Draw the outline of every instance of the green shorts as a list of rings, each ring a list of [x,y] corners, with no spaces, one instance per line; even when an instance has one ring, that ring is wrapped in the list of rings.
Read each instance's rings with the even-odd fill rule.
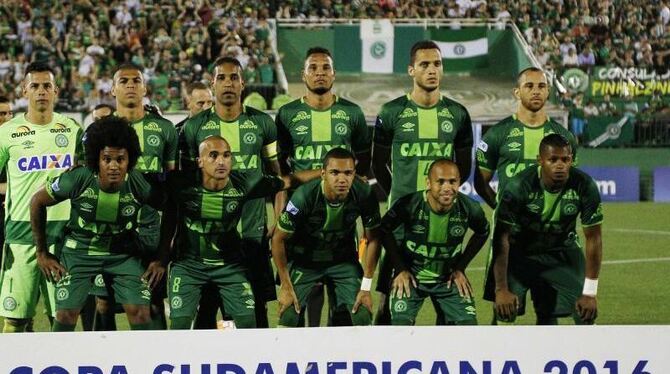
[[[208,265],[193,259],[184,259],[171,263],[168,281],[168,298],[170,302],[170,318],[194,318],[201,296],[202,290],[207,284],[212,284],[217,287],[226,312],[236,320],[242,318],[250,318],[255,320],[255,304],[253,291],[247,277],[246,269],[240,264]]]
[[[510,291],[517,295],[519,302],[518,316],[525,314],[526,294],[530,290],[535,311],[538,316],[549,317],[565,317],[574,314],[576,301],[582,294],[585,272],[585,258],[581,249],[576,248],[531,255],[517,255],[510,253],[508,273],[508,284]]]
[[[145,270],[141,263],[139,258],[125,254],[114,254],[92,255],[82,251],[65,249],[61,256],[61,262],[69,273],[56,284],[56,310],[63,310],[79,309],[83,306],[96,277],[101,273],[105,282],[111,286],[115,300],[124,305],[149,305],[151,294],[146,281],[141,278]]]
[[[474,299],[461,297],[456,286],[452,284],[449,289],[446,283],[424,284],[419,283],[416,289],[410,284],[411,289],[410,296],[399,298],[395,296],[395,292],[392,292],[389,299],[391,316],[391,321],[393,325],[414,325],[418,314],[426,297],[430,297],[436,307],[439,307],[444,314],[447,322],[453,322],[458,325],[477,325],[476,311]]]
[[[351,311],[357,295],[360,288],[362,276],[362,269],[359,263],[343,263],[317,269],[303,267],[292,264],[289,272],[293,287],[300,304],[301,309],[305,309],[308,301],[308,297],[317,283],[326,283],[332,286],[335,296],[335,308],[346,308],[347,311]],[[293,308],[290,307],[281,315],[279,324],[283,326],[297,326],[298,319]],[[370,313],[365,307],[361,307],[356,315],[352,315],[352,321],[354,325],[365,325],[370,323]],[[366,314],[366,316],[358,316],[362,313]]]
[[[18,319],[33,318],[35,315],[40,293],[45,296],[44,303],[47,315],[55,316],[54,300],[55,290],[55,285],[44,278],[37,264],[36,255],[36,247],[32,245],[16,244],[7,243],[3,248],[4,252],[0,278],[1,287],[0,292],[0,299],[2,303],[0,310],[0,316]],[[56,245],[50,245],[49,251],[54,254]]]

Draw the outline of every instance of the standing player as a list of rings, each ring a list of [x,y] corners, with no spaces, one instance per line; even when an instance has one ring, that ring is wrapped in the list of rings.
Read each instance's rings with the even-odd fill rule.
[[[465,274],[466,267],[485,243],[489,232],[489,224],[480,205],[465,195],[458,192],[460,178],[457,165],[450,160],[440,159],[433,162],[429,168],[426,180],[426,190],[407,195],[397,200],[382,220],[382,239],[388,254],[393,259],[394,268],[398,273],[395,278],[390,296],[391,322],[395,325],[413,325],[425,298],[429,297],[437,303],[448,321],[458,324],[477,324],[475,304],[471,285]],[[403,227],[404,236],[399,247],[392,233],[398,227]],[[468,228],[474,232],[464,250],[462,244]]]
[[[263,112],[241,105],[241,95],[245,85],[242,79],[242,66],[236,58],[222,57],[215,62],[213,88],[215,99],[214,107],[204,111],[187,121],[180,135],[180,144],[182,148],[182,167],[186,170],[194,170],[199,144],[207,137],[217,135],[227,140],[235,159],[233,166],[235,170],[260,178],[264,169],[280,176],[280,170],[277,158],[277,131],[271,117]],[[264,197],[247,202],[241,219],[242,235],[245,260],[251,275],[250,279],[256,300],[257,327],[268,327],[266,302],[276,298],[274,279],[270,263],[266,224],[267,218]],[[276,198],[275,207],[277,217],[286,195],[279,193]]]
[[[115,297],[123,306],[127,314],[131,329],[150,329],[150,290],[163,276],[167,262],[165,258],[151,263],[146,272],[137,253],[141,244],[136,240],[140,211],[144,204],[161,205],[162,199],[139,172],[133,170],[141,154],[140,146],[136,132],[130,127],[128,121],[114,116],[108,116],[92,124],[86,131],[86,166],[72,169],[51,180],[32,197],[30,211],[33,237],[35,238],[37,262],[42,273],[47,279],[56,281],[56,318],[52,331],[74,331],[78,316],[97,274],[102,274],[114,290]],[[70,199],[71,213],[60,258],[46,251],[46,207]]]
[[[493,271],[495,279],[495,291],[484,295],[487,300],[494,301],[498,321],[513,322],[517,315],[525,314],[525,296],[529,289],[538,291],[533,295],[533,302],[539,323],[556,323],[556,318],[572,315],[576,324],[592,324],[597,316],[597,304],[596,295],[602,256],[601,225],[603,218],[600,197],[596,184],[588,175],[572,166],[572,151],[570,141],[558,134],[550,134],[541,141],[539,148],[538,167],[529,167],[510,181],[501,193],[500,204],[498,208],[493,241]],[[576,230],[576,222],[579,214],[586,240],[585,259]]]
[[[199,146],[198,173],[183,172],[171,181],[171,202],[168,207],[177,207],[177,213],[170,209],[166,210],[165,219],[173,227],[179,222],[175,244],[179,252],[177,260],[171,264],[169,282],[169,296],[171,307],[171,329],[190,329],[203,288],[207,285],[213,285],[223,301],[225,312],[232,316],[238,328],[256,327],[254,294],[247,277],[242,244],[237,228],[246,201],[255,197],[270,196],[281,190],[318,177],[318,171],[308,171],[279,178],[275,176],[258,176],[238,171],[232,171],[233,157],[229,144],[217,134],[205,139]]]
[[[282,106],[275,117],[278,133],[281,167],[288,167],[287,171],[321,169],[323,156],[333,147],[342,147],[353,151],[358,161],[356,169],[358,175],[366,176],[369,170],[371,141],[371,132],[366,123],[364,114],[359,106],[334,94],[332,90],[335,74],[334,64],[331,53],[326,48],[312,47],[307,52],[302,73],[302,78],[307,90],[305,96]],[[323,286],[317,286],[308,301],[308,310],[309,326],[319,326],[323,300]],[[344,316],[336,316],[335,324],[350,324],[347,310]],[[333,316],[332,303],[329,315]],[[333,295],[329,292],[329,302]]]
[[[201,82],[194,82],[186,85],[186,104],[188,111],[188,117],[175,125],[178,133],[179,133],[188,119],[192,118],[204,110],[210,109],[213,105],[213,99],[211,90],[208,86]]]
[[[528,167],[536,165],[537,159],[537,154],[541,140],[548,134],[557,133],[566,137],[571,142],[574,158],[577,146],[573,135],[558,123],[554,121],[547,115],[544,107],[549,94],[549,86],[543,71],[537,68],[531,67],[520,72],[513,93],[518,102],[517,112],[490,128],[484,135],[477,148],[477,165],[475,173],[475,189],[491,208],[496,208],[497,202],[496,193],[489,184],[494,174],[498,175],[498,191],[502,191],[510,180],[514,176]],[[494,286],[489,253],[489,260],[485,287],[489,293]],[[534,295],[536,291],[532,290],[530,294]],[[548,322],[538,321],[543,324]]]
[[[5,234],[4,233],[4,221],[5,215],[4,196],[6,193],[6,183],[7,181],[6,170],[3,169],[0,173],[0,196],[0,219],[0,264],[2,264],[4,241]],[[4,96],[0,96],[0,126],[11,119],[13,115],[10,102],[8,98]]]
[[[27,66],[23,86],[23,93],[28,101],[27,113],[12,119],[0,127],[0,170],[7,170],[7,180],[5,235],[5,260],[2,266],[2,288],[0,292],[0,315],[5,316],[4,332],[23,332],[30,320],[34,317],[40,292],[45,296],[44,300],[50,320],[54,311],[54,285],[47,282],[38,269],[30,226],[29,205],[32,194],[45,184],[49,177],[54,177],[76,164],[76,156],[81,150],[82,129],[75,121],[53,111],[58,91],[53,70],[43,63],[35,62]],[[49,251],[53,252],[62,238],[62,234],[70,212],[70,206],[66,203],[51,207],[47,212],[46,241]],[[9,255],[13,261],[6,261]]]
[[[320,180],[309,182],[295,191],[280,219],[272,239],[272,252],[281,283],[279,297],[279,325],[287,327],[298,327],[300,310],[305,307],[308,295],[317,282],[328,282],[333,285],[337,307],[345,307],[350,313],[353,325],[367,325],[371,323],[372,302],[369,294],[378,251],[378,235],[376,230],[380,223],[379,205],[371,188],[367,183],[355,177],[355,158],[350,151],[337,147],[330,150],[324,157]],[[362,220],[365,236],[369,239],[366,272],[364,279],[356,248],[356,221],[359,216]],[[287,258],[292,261],[289,267]]]
[[[117,110],[114,115],[127,119],[135,130],[138,136],[142,153],[134,169],[143,174],[149,183],[156,184],[165,179],[164,173],[174,170],[177,159],[177,135],[174,125],[166,119],[150,111],[144,109],[143,100],[147,92],[145,81],[140,68],[134,64],[124,63],[119,66],[113,76],[112,94],[115,98]],[[144,206],[140,214],[140,223],[138,227],[139,239],[142,245],[143,256],[146,262],[156,259],[160,230],[160,217],[157,211],[149,206]],[[161,286],[152,293],[153,298],[151,308],[153,329],[167,329],[167,324],[165,320],[163,299],[166,293]],[[98,297],[98,313],[111,325],[110,314],[111,305],[103,298]],[[113,329],[112,325],[104,329]]]
[[[438,46],[432,41],[422,41],[416,43],[411,49],[408,73],[413,79],[413,88],[411,92],[383,105],[375,126],[373,160],[372,165],[375,176],[382,188],[389,192],[389,207],[402,196],[422,190],[429,166],[435,159],[444,158],[455,160],[460,174],[465,180],[470,173],[473,140],[471,120],[468,112],[464,106],[441,95],[439,87],[443,72],[441,52]],[[377,288],[379,292],[386,295],[391,282],[391,270],[388,261],[383,261]],[[381,296],[377,324],[390,324],[390,318],[385,296]],[[396,231],[396,239],[401,240],[402,234]]]

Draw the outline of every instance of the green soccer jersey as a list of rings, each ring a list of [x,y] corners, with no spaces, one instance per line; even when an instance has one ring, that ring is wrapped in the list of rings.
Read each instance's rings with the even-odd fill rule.
[[[209,136],[216,135],[223,137],[229,144],[234,157],[233,169],[260,178],[263,174],[263,168],[262,159],[275,160],[277,156],[277,133],[275,125],[270,116],[253,108],[245,107],[242,113],[235,121],[227,122],[220,118],[212,106],[211,110],[205,110],[186,122],[180,135],[180,142],[184,159],[181,166],[192,171],[195,167],[195,161],[198,156],[198,148],[200,143]],[[242,230],[242,236],[246,238],[258,238],[263,236],[267,219],[265,204],[265,199],[261,198],[250,201],[246,204],[244,213],[241,218]]]
[[[493,173],[497,173],[499,182],[497,190],[501,191],[512,177],[530,166],[537,165],[537,157],[541,140],[549,134],[556,133],[566,137],[572,146],[574,156],[576,156],[577,144],[573,135],[558,123],[550,119],[541,126],[533,128],[526,126],[513,115],[504,119],[489,129],[483,136],[476,149],[476,157],[479,168]]]
[[[75,164],[82,151],[81,145],[82,129],[73,119],[54,112],[52,121],[45,125],[35,125],[27,121],[23,114],[0,126],[0,170],[7,170],[6,221],[5,230],[7,243],[33,245],[30,221],[30,201],[34,193],[46,184],[48,178],[57,176]],[[52,244],[62,237],[63,229],[71,211],[68,203],[64,203],[47,208],[47,241]]]
[[[362,218],[363,226],[367,229],[372,229],[378,227],[381,221],[378,202],[370,186],[365,182],[355,179],[346,200],[337,204],[330,203],[325,198],[322,179],[318,179],[309,182],[296,189],[280,218],[277,225],[279,229],[292,235],[288,243],[288,249],[290,257],[297,265],[309,268],[331,265],[344,262],[357,262],[356,233],[356,221],[358,217]]]
[[[390,204],[405,195],[424,189],[426,176],[430,164],[435,160],[441,158],[454,159],[454,149],[472,148],[473,142],[471,119],[465,107],[454,101],[444,97],[434,106],[430,108],[422,108],[412,101],[408,94],[383,105],[375,125],[374,142],[379,145],[391,147],[392,186],[389,198]]]
[[[149,202],[152,191],[150,186],[139,171],[129,171],[119,191],[111,193],[100,190],[97,173],[87,167],[79,167],[68,171],[46,184],[46,191],[56,201],[70,200],[71,212],[66,228],[64,248],[71,250],[86,251],[91,254],[130,253],[137,250],[137,244],[135,231],[138,225],[138,213],[141,207]]]
[[[290,158],[292,171],[298,171],[320,169],[322,165],[322,159],[329,150],[336,147],[344,147],[356,153],[368,151],[371,145],[371,132],[366,123],[364,115],[359,106],[347,100],[336,97],[334,104],[327,110],[317,110],[312,108],[302,99],[295,100],[281,107],[275,119],[278,134],[280,151]]]
[[[463,243],[468,227],[472,230],[474,236],[487,237],[489,233],[489,224],[482,209],[478,203],[463,194],[459,193],[452,208],[446,213],[435,213],[431,208],[427,200],[426,191],[420,191],[405,196],[397,200],[382,219],[382,225],[383,235],[391,235],[396,228],[402,226],[404,230],[404,236],[401,241],[401,256],[410,271],[420,283],[435,283],[445,281],[462,254],[464,249]]]
[[[147,111],[144,117],[131,123],[138,136],[142,153],[134,169],[143,173],[160,173],[174,168],[176,164],[178,154],[177,133],[175,127],[170,121],[160,116]]]
[[[238,222],[247,208],[245,202],[274,194],[281,190],[284,184],[281,178],[274,176],[262,176],[258,178],[248,173],[233,171],[228,184],[220,191],[210,191],[201,186],[200,175],[195,176],[189,172],[171,177],[170,188],[172,194],[172,200],[179,203],[179,225],[176,243],[180,259],[195,259],[209,265],[217,265],[241,262],[240,239],[237,229]]]
[[[509,181],[502,193],[498,210],[498,220],[512,226],[510,242],[510,249],[514,251],[522,251],[528,253],[536,253],[562,249],[580,247],[576,226],[577,216],[580,215],[582,227],[586,227],[601,224],[603,220],[601,200],[598,189],[593,179],[581,170],[574,168],[570,169],[568,181],[564,188],[560,192],[552,193],[543,188],[540,178],[540,167],[528,168]]]

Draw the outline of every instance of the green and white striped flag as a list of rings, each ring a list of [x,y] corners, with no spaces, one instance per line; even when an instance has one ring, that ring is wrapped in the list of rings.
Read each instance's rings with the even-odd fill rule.
[[[482,27],[475,27],[456,30],[442,28],[431,30],[431,39],[439,45],[445,65],[445,71],[468,71],[488,66],[488,41],[486,28]]]

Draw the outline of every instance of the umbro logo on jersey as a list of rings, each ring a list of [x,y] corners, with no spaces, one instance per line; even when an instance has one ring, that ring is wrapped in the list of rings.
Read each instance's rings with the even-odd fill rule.
[[[304,111],[300,111],[292,118],[291,122],[297,122],[299,121],[311,119],[311,115]]]
[[[120,197],[119,202],[124,203],[129,203],[134,202],[136,201],[133,195],[131,194],[125,194]]]
[[[46,155],[42,155],[27,157],[23,157],[19,159],[17,165],[19,170],[23,172],[33,172],[54,169],[68,169],[73,165],[72,160],[72,154],[48,154]]]
[[[332,119],[336,119],[349,120],[349,116],[343,110],[339,110],[331,116]]]
[[[509,143],[508,146],[510,151],[520,151],[521,147],[521,144],[517,142],[511,142],[513,143]]]
[[[438,112],[437,116],[440,117],[450,118],[454,118],[449,109],[445,108],[444,108]]]
[[[410,108],[405,108],[399,116],[399,118],[409,118],[418,116],[418,113],[412,109]]]
[[[299,126],[295,129],[298,136],[299,135],[305,135],[309,129],[307,126],[302,125],[300,126]]]
[[[517,128],[513,128],[507,136],[507,138],[517,137],[521,137],[523,136],[523,132],[519,129]]]
[[[90,204],[85,202],[81,204],[80,207],[83,211],[90,212],[92,212],[94,207]],[[97,278],[96,279],[97,281]]]
[[[36,133],[35,131],[26,126],[19,126],[16,130],[16,132],[12,133],[11,138],[19,138],[25,136],[35,135]]]
[[[59,123],[58,123],[54,125],[54,128],[50,129],[50,133],[70,133],[72,130],[64,125]]]
[[[412,232],[415,233],[420,234],[424,234],[426,230],[425,226],[419,225],[415,225],[413,226],[412,227]]]
[[[29,149],[33,147],[35,143],[36,142],[34,142],[30,140],[27,140],[22,143],[22,144],[24,147],[24,149]]]
[[[406,132],[413,132],[414,130],[415,124],[413,123],[408,122],[403,124],[400,126],[404,129],[401,131]]]
[[[528,210],[534,213],[539,213],[541,208],[538,205],[534,204],[531,204],[527,205]]]

